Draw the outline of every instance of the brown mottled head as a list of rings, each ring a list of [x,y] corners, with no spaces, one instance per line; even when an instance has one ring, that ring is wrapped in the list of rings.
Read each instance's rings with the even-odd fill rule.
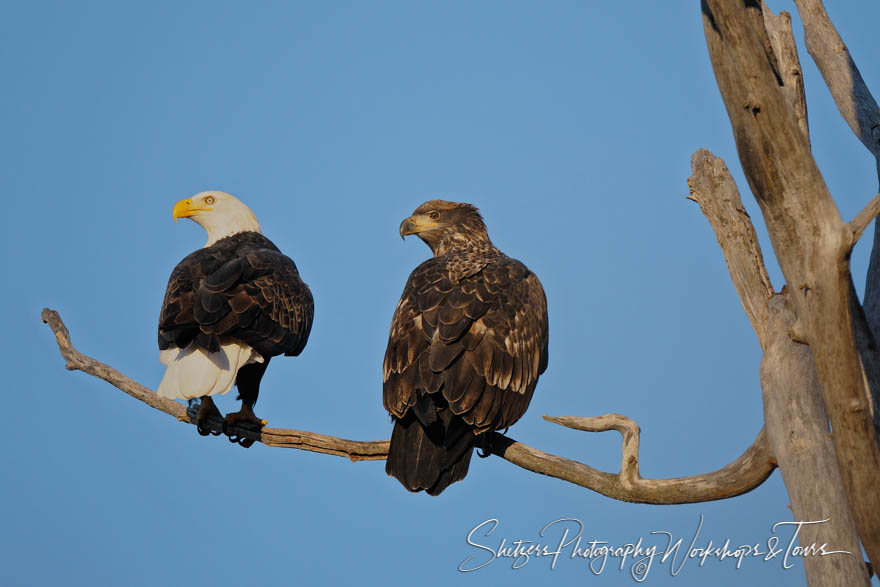
[[[403,220],[400,226],[400,234],[403,239],[408,235],[415,234],[430,246],[436,257],[457,249],[473,250],[492,246],[483,220],[477,208],[471,204],[436,200],[431,200],[420,205],[411,216]]]

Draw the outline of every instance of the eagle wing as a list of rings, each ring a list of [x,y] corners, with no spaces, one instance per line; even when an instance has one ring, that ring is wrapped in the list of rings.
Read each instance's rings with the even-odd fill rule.
[[[219,350],[219,337],[229,337],[246,343],[263,356],[298,355],[306,344],[311,328],[314,308],[312,295],[306,284],[301,280],[294,262],[276,249],[263,246],[233,247],[215,245],[192,253],[177,265],[170,278],[160,314],[159,329],[159,346],[161,350],[173,345],[183,348],[193,341],[210,352]]]
[[[430,259],[415,269],[410,276],[394,315],[384,362],[383,402],[387,410],[400,419],[419,400],[419,392],[433,394],[440,392],[451,410],[478,431],[506,428],[518,420],[527,408],[539,376],[546,369],[548,357],[548,326],[546,298],[539,280],[519,261],[503,257],[488,264],[479,272],[456,283],[451,280],[442,258]]]

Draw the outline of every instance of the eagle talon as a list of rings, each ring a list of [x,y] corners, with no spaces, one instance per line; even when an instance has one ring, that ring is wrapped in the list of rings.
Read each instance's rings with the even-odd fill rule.
[[[230,423],[224,419],[223,426],[223,432],[227,437],[227,439],[230,443],[237,444],[245,448],[249,448],[254,442],[254,441],[242,436],[237,435],[229,432],[229,427]],[[247,427],[247,426],[239,422],[238,427]]]
[[[228,414],[224,420],[224,428],[227,429],[233,426],[256,432],[260,432],[263,427],[267,424],[266,420],[257,418],[254,414],[251,406],[243,402],[241,411]],[[227,432],[230,442],[236,443],[245,448],[248,448],[254,444],[255,440],[244,437],[233,435]]]
[[[225,418],[225,425],[232,426],[236,426],[259,431],[266,426],[267,421],[256,417],[251,406],[242,403],[242,407],[239,412],[227,414]]]
[[[197,411],[196,424],[198,433],[202,436],[206,436],[211,435],[216,436],[222,433],[214,431],[205,425],[207,421],[212,415],[222,419],[222,415],[209,395],[202,397]]]
[[[479,458],[487,458],[492,455],[491,442],[487,434],[481,434],[475,442],[475,446],[477,450],[477,454]]]

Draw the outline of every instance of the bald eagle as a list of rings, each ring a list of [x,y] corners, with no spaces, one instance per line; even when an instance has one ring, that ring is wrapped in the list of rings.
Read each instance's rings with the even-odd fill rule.
[[[255,416],[253,409],[258,397],[260,382],[271,358],[278,355],[295,356],[300,354],[308,340],[313,318],[313,299],[308,287],[300,278],[296,265],[262,234],[256,218],[249,208],[230,194],[218,191],[207,191],[175,203],[173,218],[191,218],[206,230],[209,239],[204,247],[186,256],[172,271],[160,312],[158,331],[159,356],[166,370],[158,389],[159,396],[187,400],[201,398],[197,419],[200,433],[206,434],[201,425],[210,414],[221,415],[210,396],[226,393],[236,384],[242,403],[240,411],[226,415],[225,422],[261,427],[267,423]]]
[[[410,275],[393,316],[383,369],[383,402],[394,422],[385,472],[399,480],[407,490],[435,495],[466,476],[474,446],[486,431],[506,429],[525,413],[540,375],[546,370],[548,359],[548,321],[546,299],[540,280],[522,263],[507,256],[492,244],[478,209],[470,204],[434,200],[424,203],[399,225],[401,238],[414,233],[429,246],[435,256],[419,265]]]

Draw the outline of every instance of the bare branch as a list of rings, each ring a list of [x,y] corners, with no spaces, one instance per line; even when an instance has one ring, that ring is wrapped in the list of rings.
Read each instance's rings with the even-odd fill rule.
[[[847,224],[847,228],[852,232],[852,242],[850,246],[852,248],[860,238],[870,222],[880,213],[880,194],[877,194],[868,204],[854,219]]]
[[[762,0],[762,10],[765,28],[768,34],[778,65],[778,70],[783,82],[783,92],[787,101],[791,106],[797,119],[798,124],[809,144],[809,129],[803,75],[792,30],[790,13],[782,11],[777,15],[773,14]]]
[[[579,462],[552,455],[498,435],[493,438],[492,451],[507,460],[528,470],[568,481],[617,500],[636,503],[667,505],[712,501],[734,497],[749,492],[763,483],[777,466],[767,446],[766,434],[762,428],[754,441],[738,459],[721,469],[707,474],[686,477],[663,479],[638,479],[631,484],[622,482],[620,476],[601,471]]]
[[[864,81],[843,40],[831,22],[821,0],[794,0],[804,26],[806,47],[820,71],[841,114],[858,138],[875,157],[880,159],[880,109]]]
[[[189,412],[183,404],[164,398],[109,366],[83,354],[73,347],[68,330],[56,311],[44,308],[41,316],[43,321],[49,324],[55,334],[59,348],[68,370],[77,370],[101,378],[131,396],[158,410],[175,417],[180,422],[195,424],[194,412]],[[306,450],[314,452],[344,456],[354,461],[363,460],[384,460],[388,450],[388,441],[365,442],[348,440],[304,431],[272,428],[264,428],[259,432],[236,426],[230,426],[228,432],[233,436],[262,442],[266,445]],[[206,427],[219,434],[223,429],[223,421],[213,416],[207,423]]]
[[[742,202],[736,185],[723,160],[703,148],[694,153],[691,160],[692,174],[688,179],[691,199],[699,204],[703,213],[713,228],[727,264],[732,281],[745,311],[755,331],[762,348],[765,344],[765,332],[768,316],[767,304],[774,291],[763,258],[763,254],[750,218]]]
[[[554,417],[544,416],[545,420],[573,429],[591,432],[600,432],[612,430],[616,430],[622,434],[622,448],[621,471],[619,475],[621,484],[629,489],[634,489],[641,479],[639,468],[639,449],[640,429],[636,422],[625,416],[617,414],[608,414],[600,417]]]
[[[489,446],[493,453],[522,468],[573,483],[615,499],[632,502],[669,505],[725,499],[748,492],[760,485],[773,471],[775,464],[767,448],[766,437],[762,430],[751,446],[734,462],[715,472],[690,477],[656,480],[637,479],[635,484],[622,481],[620,476],[600,471],[578,462],[546,453],[494,432],[490,433]],[[44,308],[41,318],[53,329],[61,353],[69,370],[78,370],[105,380],[129,395],[186,423],[194,424],[194,410],[188,411],[182,404],[163,398],[112,368],[81,353],[71,345],[69,333],[57,312]],[[299,449],[344,456],[354,461],[386,459],[389,441],[353,441],[320,434],[295,430],[265,428],[260,432],[238,427],[229,427],[230,435],[262,442],[268,446]],[[621,416],[610,415],[591,419],[551,419],[551,421],[610,423],[608,430],[620,422]],[[638,428],[633,422],[628,430],[635,426],[635,438],[626,443],[630,456],[634,445],[636,468],[638,457]],[[218,434],[223,430],[220,419],[211,418],[207,426]]]

